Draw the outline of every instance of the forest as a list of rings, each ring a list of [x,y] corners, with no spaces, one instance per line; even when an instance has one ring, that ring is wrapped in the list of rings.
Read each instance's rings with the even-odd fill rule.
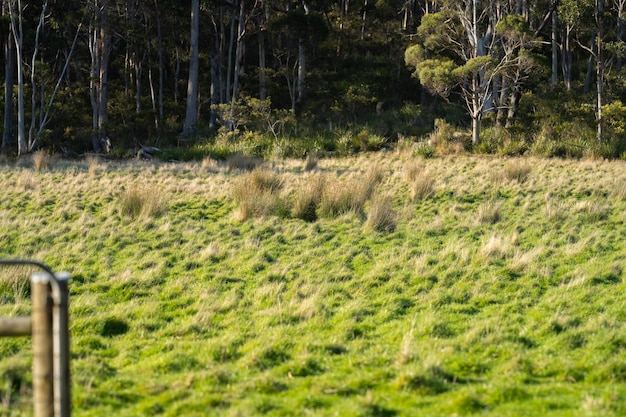
[[[131,157],[138,145],[170,149],[165,157],[185,160],[204,153],[219,158],[235,153],[251,155],[301,157],[310,152],[343,155],[398,146],[412,146],[422,156],[461,152],[519,155],[619,158],[626,156],[624,58],[624,0],[461,1],[381,0],[198,0],[183,2],[166,0],[2,0],[2,35],[4,74],[2,152],[9,155],[23,155],[39,149],[69,155],[110,152],[112,157]]]

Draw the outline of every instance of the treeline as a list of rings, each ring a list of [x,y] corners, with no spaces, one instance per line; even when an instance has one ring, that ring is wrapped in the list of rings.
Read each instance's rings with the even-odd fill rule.
[[[624,0],[459,1],[381,0],[221,0],[180,2],[171,0],[2,0],[2,30],[4,81],[2,151],[21,155],[37,149],[107,152],[109,140],[120,157],[127,154],[139,143],[180,149],[178,153],[204,151],[222,155],[231,152],[298,156],[310,151],[346,153],[379,148],[398,141],[404,145],[420,141],[420,153],[447,152],[456,149],[517,154],[531,151],[547,155],[578,155],[588,152],[619,158],[626,149],[623,70]]]

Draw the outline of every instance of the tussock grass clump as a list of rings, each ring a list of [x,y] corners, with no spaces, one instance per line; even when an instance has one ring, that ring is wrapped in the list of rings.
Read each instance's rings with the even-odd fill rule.
[[[561,201],[556,201],[552,199],[546,199],[545,205],[543,208],[543,213],[548,220],[553,221],[563,220],[567,215],[568,205]]]
[[[611,195],[616,199],[620,201],[626,201],[626,182],[622,181],[616,181],[613,185],[611,192]]]
[[[397,217],[396,213],[393,208],[392,199],[390,195],[375,195],[372,199],[366,223],[367,227],[377,232],[392,232],[396,229]]]
[[[210,157],[204,157],[201,163],[201,169],[210,172],[218,172],[218,162],[214,159]]]
[[[434,191],[434,184],[435,182],[431,175],[423,169],[422,165],[416,161],[411,161],[405,165],[405,178],[409,185],[410,197],[413,202],[417,202],[425,199],[431,196]]]
[[[316,169],[318,165],[319,161],[319,158],[317,154],[318,153],[312,152],[307,155],[305,162],[304,169],[305,173]]]
[[[142,187],[135,184],[123,191],[119,198],[118,204],[120,213],[125,216],[129,216],[133,218],[143,217],[157,217],[163,214],[166,209],[166,202],[159,187]]]
[[[493,200],[488,201],[483,203],[478,207],[476,215],[476,221],[480,224],[495,224],[501,220],[501,206],[497,202]]]
[[[34,169],[37,171],[42,171],[50,168],[51,164],[51,158],[48,152],[44,150],[38,150],[33,153],[32,158]]]
[[[516,181],[520,183],[525,182],[528,178],[532,170],[528,164],[518,161],[506,163],[503,169],[504,175],[508,181]]]
[[[271,214],[281,215],[286,208],[285,204],[280,195],[280,191],[283,185],[282,181],[276,173],[270,171],[257,169],[243,176],[233,183],[231,190],[231,195],[234,201],[238,205],[235,215],[236,219],[243,221],[255,217],[260,217]]]
[[[318,174],[317,176],[311,177],[305,185],[295,193],[292,211],[292,216],[309,222],[315,221],[317,218],[317,209],[321,201],[326,181],[324,177]]]
[[[99,158],[95,156],[88,156],[85,160],[88,166],[88,172],[90,177],[94,177],[100,169],[101,167],[101,162]]]
[[[348,180],[336,180],[328,183],[324,190],[320,204],[320,215],[324,217],[331,218],[338,217],[345,214],[354,213],[358,215],[362,215],[366,201],[370,198],[375,188],[383,179],[383,173],[378,164],[374,164],[368,169],[363,178],[352,178]]]

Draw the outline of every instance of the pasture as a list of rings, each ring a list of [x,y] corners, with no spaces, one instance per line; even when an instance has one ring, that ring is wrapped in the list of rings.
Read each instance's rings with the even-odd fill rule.
[[[620,161],[500,158],[468,156],[422,159],[408,152],[389,152],[315,161],[269,161],[253,172],[208,159],[198,163],[80,162],[51,161],[48,167],[36,164],[0,165],[0,257],[34,258],[71,274],[70,319],[74,416],[452,416],[626,416],[626,304],[624,274],[626,263],[626,163]],[[32,352],[29,339],[0,339],[0,416],[31,415]],[[27,268],[0,269],[0,317],[28,314],[30,307]]]

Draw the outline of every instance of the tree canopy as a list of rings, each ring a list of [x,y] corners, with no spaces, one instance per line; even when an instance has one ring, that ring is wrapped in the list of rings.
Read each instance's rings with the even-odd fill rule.
[[[118,149],[127,150],[139,143],[181,147],[204,141],[237,147],[247,139],[246,149],[262,147],[258,135],[283,148],[298,136],[346,130],[368,130],[388,142],[409,136],[418,140],[431,131],[435,119],[443,119],[460,129],[469,128],[468,146],[478,147],[486,136],[483,130],[497,127],[497,135],[523,135],[529,143],[549,124],[556,125],[575,119],[586,129],[598,129],[597,141],[612,145],[612,156],[619,156],[625,147],[616,104],[626,101],[622,70],[624,25],[622,0],[528,2],[524,0],[489,2],[470,0],[301,1],[198,0],[197,27],[193,25],[192,2],[182,3],[169,0],[49,0],[41,2],[2,0],[2,33],[5,88],[2,149],[21,154],[39,148],[102,152],[107,139]],[[250,102],[263,109],[264,122],[252,122]],[[315,146],[336,151],[336,138]],[[537,107],[548,109],[539,120]]]

